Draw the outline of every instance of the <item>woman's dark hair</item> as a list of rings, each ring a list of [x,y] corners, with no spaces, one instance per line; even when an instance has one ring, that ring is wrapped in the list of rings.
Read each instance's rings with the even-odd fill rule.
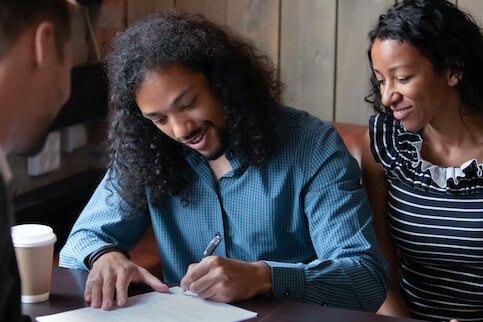
[[[448,70],[454,74],[460,74],[462,77],[456,86],[461,97],[466,113],[481,112],[483,108],[483,42],[481,30],[471,16],[459,10],[451,3],[445,0],[409,0],[400,2],[380,16],[375,28],[369,32],[370,45],[368,51],[368,55],[371,70],[373,66],[371,55],[372,45],[376,39],[385,40],[394,40],[414,46],[419,52],[431,62],[436,73],[442,75]],[[373,71],[371,77],[371,93],[366,97],[366,101],[373,104],[375,110],[381,113],[392,114],[391,110],[382,104],[379,84]]]
[[[217,94],[225,111],[225,126],[229,145],[235,156],[257,167],[264,167],[274,139],[273,127],[274,117],[280,104],[284,87],[274,66],[268,56],[258,51],[250,41],[244,39],[225,27],[210,21],[201,15],[191,12],[172,9],[140,19],[126,30],[116,35],[112,48],[106,59],[110,90],[108,142],[113,172],[110,178],[116,178],[119,192],[125,201],[138,210],[146,205],[146,188],[148,188],[150,201],[158,205],[168,194],[181,195],[184,201],[188,201],[192,174],[183,152],[183,146],[164,134],[150,121],[144,118],[135,100],[135,94],[148,72],[159,71],[174,66],[180,66],[195,73],[203,73]]]

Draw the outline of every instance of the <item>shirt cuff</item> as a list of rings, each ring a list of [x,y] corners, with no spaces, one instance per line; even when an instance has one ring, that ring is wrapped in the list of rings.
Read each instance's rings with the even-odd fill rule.
[[[305,279],[304,268],[300,264],[290,263],[284,263],[269,261],[263,261],[271,267],[272,293],[275,298],[301,302],[303,299],[305,284]]]
[[[122,254],[128,259],[130,259],[130,256],[128,252],[118,246],[112,245],[107,245],[98,249],[90,254],[84,259],[84,263],[89,270],[92,269],[93,263],[103,255],[110,252],[118,252]]]

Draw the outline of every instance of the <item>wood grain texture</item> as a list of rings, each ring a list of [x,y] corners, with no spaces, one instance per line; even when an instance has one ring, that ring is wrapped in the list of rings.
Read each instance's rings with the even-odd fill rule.
[[[336,26],[336,0],[306,0],[302,1],[282,0],[281,5],[280,65],[282,76],[287,86],[286,103],[296,108],[306,110],[323,120],[332,121],[334,116],[334,93]]]
[[[394,0],[338,0],[338,20],[336,78],[336,104],[335,121],[341,122],[361,124],[367,124],[370,115],[373,114],[372,109],[368,104],[364,102],[364,97],[368,94],[370,70],[366,55],[368,44],[367,35],[381,13],[385,12],[389,7],[395,3]]]
[[[301,1],[289,0],[127,0],[127,15],[129,23],[140,16],[165,8],[174,6],[195,10],[220,23],[225,23],[253,41],[257,47],[268,53],[275,63],[279,65],[282,77],[287,84],[286,103],[297,108],[306,110],[324,120],[362,124],[367,124],[369,116],[373,113],[371,107],[363,101],[368,92],[370,72],[366,55],[367,45],[367,34],[380,14],[397,1],[393,0],[305,0]],[[483,22],[483,0],[450,0],[463,10],[470,12],[478,22]]]
[[[199,12],[206,16],[208,18],[219,23],[226,24],[227,6],[227,0],[176,0],[175,5],[180,8],[192,10]]]
[[[471,14],[476,21],[479,25],[481,27],[483,27],[483,1],[481,0],[458,0],[457,3],[458,8]]]
[[[133,22],[139,18],[148,14],[156,12],[158,10],[174,7],[174,0],[127,0],[127,24],[129,25]]]
[[[280,0],[227,0],[227,24],[242,34],[245,35],[255,43],[257,47],[268,54],[272,59],[275,64],[278,64],[279,36],[279,24]]]

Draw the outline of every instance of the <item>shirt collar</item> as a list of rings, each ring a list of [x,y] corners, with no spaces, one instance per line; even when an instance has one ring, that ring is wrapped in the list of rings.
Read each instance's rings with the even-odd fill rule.
[[[4,180],[7,185],[13,177],[13,175],[9,165],[5,154],[1,146],[0,144],[0,174]]]
[[[249,165],[249,162],[246,160],[236,156],[231,146],[227,149],[227,150],[225,154],[226,157],[233,169],[233,174],[237,176],[240,176],[245,172]]]
[[[249,165],[249,162],[236,156],[231,147],[229,147],[226,152],[225,155],[231,166],[234,169],[225,175],[229,177],[234,176],[241,176],[245,172]],[[198,166],[201,162],[206,163],[206,161],[202,155],[196,151],[190,148],[183,146],[184,150],[185,157],[192,167]]]

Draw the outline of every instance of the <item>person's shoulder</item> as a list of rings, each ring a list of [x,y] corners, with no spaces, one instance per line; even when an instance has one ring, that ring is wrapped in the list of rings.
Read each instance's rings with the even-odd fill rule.
[[[371,116],[370,115],[369,124],[369,129],[373,129],[374,131],[374,128],[384,127],[388,129],[392,129],[400,127],[400,122],[397,120],[391,115],[379,113],[380,114],[375,114]]]
[[[292,107],[285,106],[281,106],[280,108],[279,123],[278,121],[279,129],[283,132],[291,131],[290,132],[296,131],[303,132],[308,134],[319,135],[328,131],[332,128],[331,124],[323,121],[306,111],[297,109]]]
[[[335,152],[345,148],[343,141],[335,128],[331,123],[322,121],[317,117],[305,111],[289,107],[281,107],[278,121],[276,125],[276,130],[278,133],[280,150],[289,151],[293,155],[297,155],[303,159],[318,154],[322,156],[328,156]]]
[[[370,117],[369,126],[370,147],[374,158],[376,162],[381,164],[386,171],[389,172],[402,168],[409,167],[410,169],[412,163],[417,160],[418,151],[422,143],[422,137],[417,133],[406,130],[400,121],[396,119],[391,115],[381,114],[377,114]]]
[[[422,141],[421,136],[417,133],[411,132],[405,129],[401,122],[393,117],[392,115],[382,114],[375,114],[370,117],[369,122],[369,132],[373,145],[380,145],[384,146],[391,145],[397,145],[401,142],[418,142]]]

